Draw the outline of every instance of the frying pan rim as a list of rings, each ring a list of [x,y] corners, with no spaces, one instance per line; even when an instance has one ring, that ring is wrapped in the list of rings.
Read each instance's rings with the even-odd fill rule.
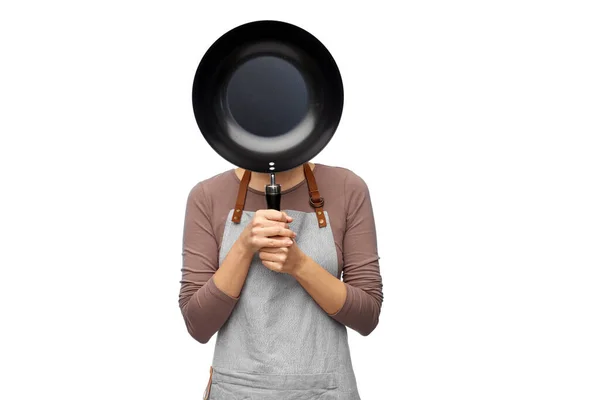
[[[192,89],[192,104],[196,122],[209,146],[223,158],[235,166],[257,172],[271,172],[268,168],[268,161],[273,153],[263,156],[258,155],[236,143],[218,128],[225,120],[212,111],[215,97],[224,88],[214,86],[204,72],[208,70],[212,73],[211,78],[219,74],[231,76],[241,63],[229,63],[225,69],[223,64],[227,58],[218,57],[219,54],[231,55],[242,52],[264,42],[278,42],[288,51],[302,51],[307,63],[292,62],[304,77],[306,70],[302,67],[317,68],[322,77],[323,88],[315,87],[313,79],[304,80],[310,91],[322,90],[325,105],[321,104],[321,108],[316,108],[321,114],[317,114],[317,123],[306,139],[301,140],[296,147],[276,153],[280,157],[285,157],[285,161],[277,163],[278,167],[274,172],[279,172],[294,168],[312,159],[324,149],[332,139],[341,121],[344,105],[344,93],[343,82],[339,68],[332,55],[322,42],[309,32],[298,26],[284,21],[268,19],[246,22],[224,33],[208,48],[197,67]],[[290,62],[281,52],[273,52],[268,54]],[[265,35],[266,29],[273,29],[273,33]],[[253,58],[253,53],[245,53],[247,58]],[[289,36],[276,36],[283,33]],[[256,40],[257,35],[262,40]],[[318,103],[313,107],[319,107]]]

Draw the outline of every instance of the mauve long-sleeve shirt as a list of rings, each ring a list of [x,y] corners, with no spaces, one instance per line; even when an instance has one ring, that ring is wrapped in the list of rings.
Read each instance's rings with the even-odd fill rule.
[[[347,298],[339,311],[330,317],[365,336],[371,333],[378,324],[383,298],[374,216],[369,191],[365,181],[348,169],[320,164],[316,164],[313,172],[320,192],[325,201],[324,210],[328,213],[338,258],[338,278],[342,279],[347,289]],[[234,208],[240,182],[234,169],[225,172],[200,182],[192,188],[188,195],[184,220],[182,277],[179,298],[179,304],[188,331],[193,338],[202,343],[208,342],[227,320],[236,305],[238,299],[229,296],[217,287],[212,278],[219,266],[219,253],[223,234],[229,211]],[[307,184],[303,182],[281,193],[281,210],[295,210],[305,212],[315,212],[310,205]],[[253,211],[266,208],[265,194],[249,187],[244,210]]]

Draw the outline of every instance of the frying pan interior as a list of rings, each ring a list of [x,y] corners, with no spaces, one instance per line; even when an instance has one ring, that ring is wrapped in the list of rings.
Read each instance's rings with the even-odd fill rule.
[[[328,144],[335,132],[341,118],[343,106],[343,84],[339,70],[332,56],[322,43],[310,33],[294,25],[278,21],[255,21],[234,28],[219,38],[206,52],[196,71],[192,92],[193,109],[196,121],[205,139],[214,150],[225,159],[239,167],[257,172],[278,172],[294,168],[312,159]]]

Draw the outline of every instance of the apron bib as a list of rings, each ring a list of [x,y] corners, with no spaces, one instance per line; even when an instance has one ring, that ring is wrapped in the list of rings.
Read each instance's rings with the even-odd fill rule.
[[[237,304],[228,320],[218,332],[208,386],[205,393],[205,399],[216,400],[288,400],[360,400],[351,361],[346,327],[328,316],[292,276],[269,270],[255,254]],[[310,213],[288,210],[283,210],[294,219],[289,228],[297,233],[296,242],[299,248],[330,273],[337,277],[338,260],[328,214],[323,209],[323,200],[319,195],[310,167],[305,163],[304,170],[309,189],[310,203],[316,211]],[[243,205],[250,176],[244,176],[240,184],[240,194],[235,209],[230,211],[224,231],[219,258],[220,264],[245,227],[253,218],[255,212],[243,211]]]

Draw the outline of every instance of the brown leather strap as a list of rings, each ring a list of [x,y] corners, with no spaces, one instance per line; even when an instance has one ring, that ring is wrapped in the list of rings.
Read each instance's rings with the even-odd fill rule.
[[[238,193],[234,210],[231,221],[235,223],[240,223],[242,214],[244,208],[248,186],[250,181],[251,175],[251,171],[247,170],[246,169],[240,182]]]
[[[309,192],[309,203],[315,210],[319,227],[322,228],[327,226],[327,224],[323,209],[324,204],[324,200],[319,192],[315,177],[308,163],[304,163],[303,166],[305,178],[306,179]],[[251,177],[251,173],[249,170],[245,170],[239,186],[235,207],[231,220],[235,223],[240,223],[243,210],[245,205],[246,195]]]
[[[316,181],[316,180],[312,171],[309,164],[305,163],[303,166],[304,170],[305,178],[306,179],[309,192],[309,203],[315,210],[317,217],[318,223],[320,228],[326,227],[327,225],[326,219],[323,211],[324,201],[323,197],[320,195]]]
[[[210,370],[210,374],[208,383],[204,393],[203,399],[206,400],[210,399],[210,395],[212,383],[213,368],[211,365]]]

